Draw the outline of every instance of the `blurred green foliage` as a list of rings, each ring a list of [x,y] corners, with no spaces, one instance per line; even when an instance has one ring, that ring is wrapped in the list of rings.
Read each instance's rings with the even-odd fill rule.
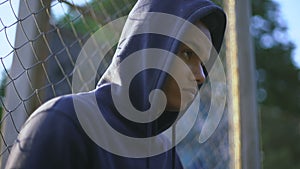
[[[5,90],[7,78],[6,73],[2,72],[2,78],[0,80],[0,119],[2,119],[3,109],[4,102]]]
[[[113,20],[126,15],[130,12],[130,10],[133,6],[137,0],[123,0],[119,1],[105,0],[94,0],[84,6],[76,6],[72,3],[68,3],[68,1],[64,1],[71,9],[69,13],[64,17],[57,21],[57,26],[66,29],[70,29],[75,32],[80,34],[84,34],[86,33],[91,34],[99,29],[100,27]]]
[[[257,71],[257,83],[258,87],[257,94],[257,98],[259,102],[259,110],[261,118],[261,135],[263,168],[268,169],[293,169],[300,168],[300,161],[298,160],[300,153],[300,84],[299,77],[300,73],[299,68],[296,68],[292,61],[291,56],[294,46],[292,42],[288,39],[287,32],[288,27],[285,22],[281,17],[278,4],[270,0],[252,0],[252,16],[251,31],[254,40]]]

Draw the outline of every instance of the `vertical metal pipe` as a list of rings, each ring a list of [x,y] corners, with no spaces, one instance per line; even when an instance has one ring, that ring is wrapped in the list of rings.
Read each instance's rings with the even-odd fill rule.
[[[228,94],[229,100],[228,104],[230,115],[230,137],[231,155],[232,159],[230,168],[237,169],[260,169],[259,133],[258,114],[257,110],[256,97],[255,68],[255,58],[253,52],[252,42],[249,29],[250,25],[250,18],[251,10],[249,1],[224,0],[225,9],[228,16],[228,25],[226,37],[226,55],[228,82]]]
[[[240,114],[240,103],[239,88],[238,55],[238,47],[236,27],[236,10],[235,12],[236,5],[235,0],[224,0],[224,8],[227,13],[228,17],[228,23],[226,35],[225,39],[226,41],[226,65],[227,71],[228,93],[228,100],[229,122],[229,132],[230,154],[231,158],[230,167],[232,169],[241,169],[241,137]]]

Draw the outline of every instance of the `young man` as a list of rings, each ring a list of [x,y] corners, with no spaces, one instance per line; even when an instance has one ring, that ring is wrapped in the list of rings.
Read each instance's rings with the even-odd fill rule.
[[[139,0],[131,12],[119,42],[118,47],[111,64],[101,79],[96,89],[90,92],[59,97],[48,102],[35,111],[24,125],[11,151],[6,168],[28,168],[32,169],[49,168],[76,169],[153,168],[179,169],[183,167],[174,147],[176,144],[174,140],[176,131],[172,129],[172,135],[169,139],[160,134],[169,129],[184,113],[192,103],[196,96],[198,89],[205,80],[207,73],[204,63],[212,59],[210,53],[214,47],[219,52],[223,38],[226,20],[224,12],[217,6],[209,1],[203,0]],[[102,116],[105,121],[98,121],[98,116]],[[196,24],[191,26],[182,21]]]

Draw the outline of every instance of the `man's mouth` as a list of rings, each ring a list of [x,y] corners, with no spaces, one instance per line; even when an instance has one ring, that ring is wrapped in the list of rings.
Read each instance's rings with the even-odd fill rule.
[[[197,89],[195,88],[183,88],[183,92],[189,93],[193,95],[194,97],[196,95],[197,91]]]

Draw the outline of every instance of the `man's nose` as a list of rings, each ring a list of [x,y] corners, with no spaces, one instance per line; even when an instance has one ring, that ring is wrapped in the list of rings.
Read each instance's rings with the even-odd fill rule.
[[[205,82],[206,78],[205,69],[203,65],[201,64],[196,64],[198,65],[194,67],[193,71],[195,80],[196,80],[198,87],[199,89],[204,82]]]

